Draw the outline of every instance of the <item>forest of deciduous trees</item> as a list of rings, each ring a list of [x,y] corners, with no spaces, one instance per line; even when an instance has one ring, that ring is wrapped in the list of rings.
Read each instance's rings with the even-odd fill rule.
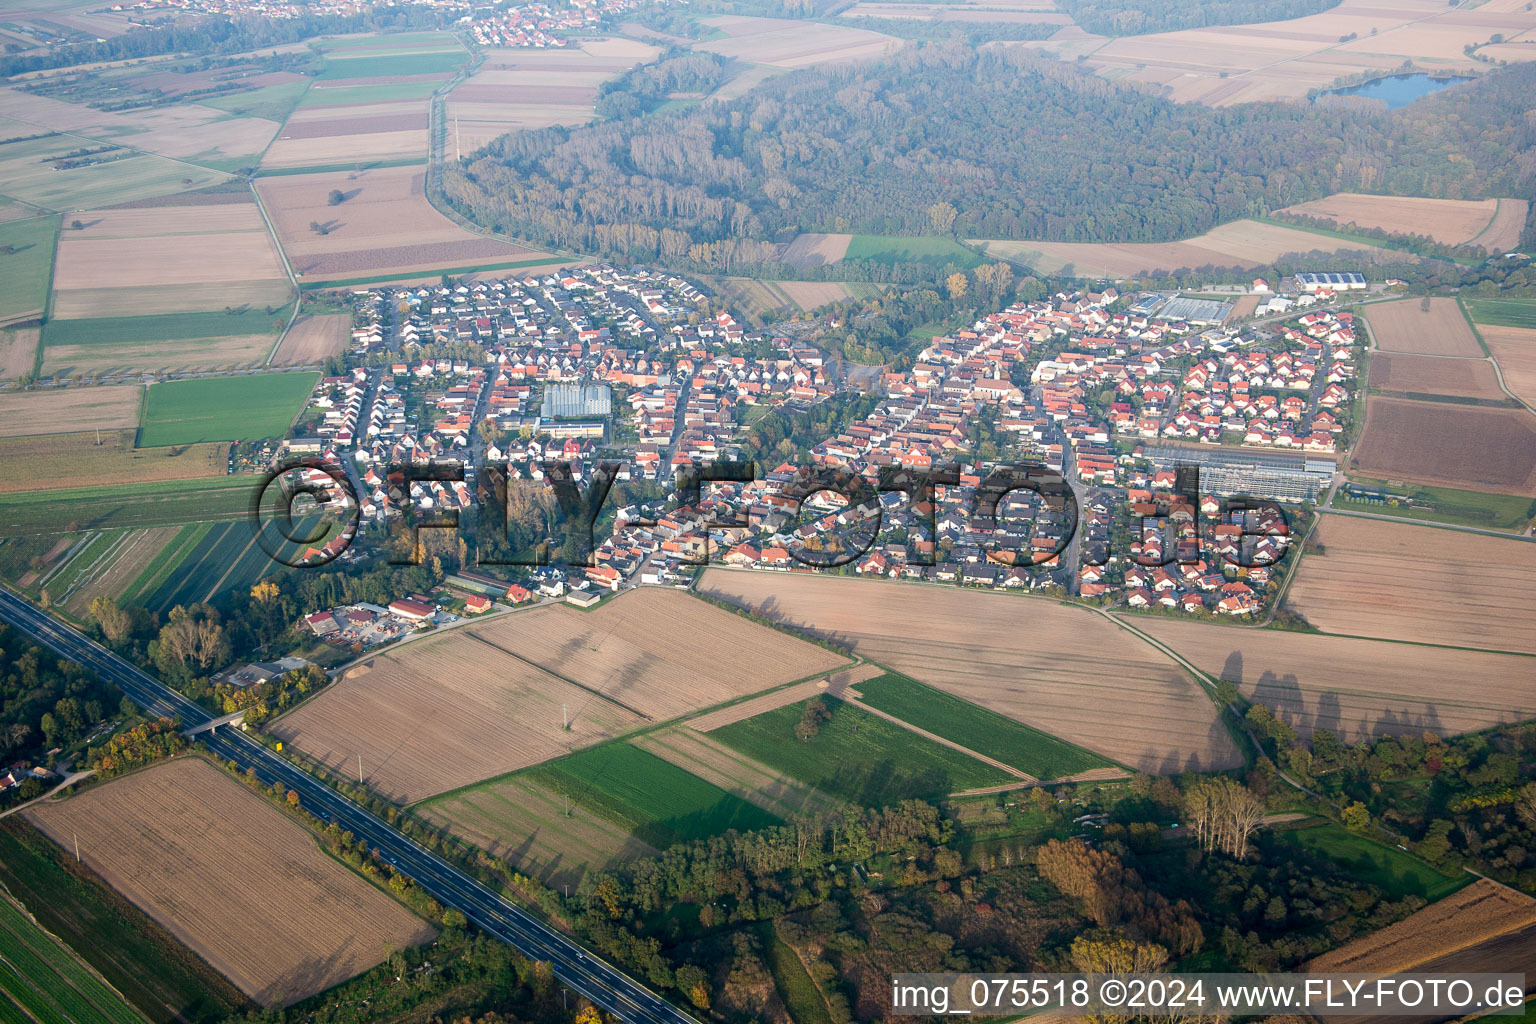
[[[1533,172],[1519,155],[1530,150],[1536,128],[1522,113],[1536,76],[1530,65],[1500,70],[1476,85],[1444,91],[1400,111],[1380,112],[1294,104],[1252,104],[1217,110],[1175,103],[1021,51],[981,51],[952,41],[911,45],[879,64],[798,72],[769,80],[738,99],[624,118],[578,129],[553,128],[512,134],[443,176],[449,203],[481,223],[537,243],[633,261],[655,258],[724,270],[776,260],[775,244],[805,230],[898,235],[935,235],[929,209],[944,202],[958,211],[946,231],[960,237],[1132,242],[1182,239],[1232,220],[1343,190],[1453,197],[1525,194]]]
[[[1235,25],[1285,20],[1320,13],[1338,6],[1341,0],[1205,0],[1199,4],[1185,0],[1060,0],[1059,4],[1082,29],[1100,35],[1123,36],[1220,25]]]

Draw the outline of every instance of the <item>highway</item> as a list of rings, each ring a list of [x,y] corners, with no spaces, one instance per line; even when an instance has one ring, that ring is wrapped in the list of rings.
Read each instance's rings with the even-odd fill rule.
[[[298,793],[302,806],[322,820],[332,820],[367,843],[443,905],[460,910],[475,926],[506,942],[527,958],[549,963],[560,982],[630,1024],[698,1024],[695,1019],[536,918],[496,894],[383,821],[230,726],[200,737],[211,752],[245,770],[254,767],[259,779],[269,785],[277,780]],[[8,591],[0,590],[0,618],[59,655],[94,670],[117,686],[150,715],[179,718],[185,728],[204,724],[214,717],[205,709]]]

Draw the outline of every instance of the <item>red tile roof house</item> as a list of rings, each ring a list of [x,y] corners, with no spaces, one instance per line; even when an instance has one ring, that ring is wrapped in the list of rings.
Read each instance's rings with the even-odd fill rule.
[[[465,599],[465,608],[466,614],[478,615],[487,611],[492,607],[491,601],[486,597],[479,595],[471,595]]]

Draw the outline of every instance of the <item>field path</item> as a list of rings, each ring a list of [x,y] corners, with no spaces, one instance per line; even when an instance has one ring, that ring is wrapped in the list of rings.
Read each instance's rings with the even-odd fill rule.
[[[872,663],[864,663],[855,667],[830,674],[824,678],[809,680],[728,705],[687,720],[686,724],[695,731],[706,733],[800,701],[824,694],[841,698],[849,687],[884,674],[886,669]]]
[[[1027,783],[1037,783],[1038,779],[1003,762],[973,750],[953,741],[926,730],[864,703],[850,693],[842,698],[848,703],[862,710],[934,742],[962,753],[972,758],[997,768]]]
[[[302,292],[291,264],[276,229],[256,188],[252,178],[248,183],[257,208],[273,245],[279,255],[285,272],[294,291],[293,309],[288,321],[276,339],[263,364],[270,365],[288,333],[297,319],[302,303]]]

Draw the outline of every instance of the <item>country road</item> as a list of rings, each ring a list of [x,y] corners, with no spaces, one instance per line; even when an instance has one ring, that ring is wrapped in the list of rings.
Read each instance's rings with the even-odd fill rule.
[[[534,960],[551,963],[555,976],[564,984],[629,1024],[697,1024],[696,1020],[535,917],[501,897],[389,825],[243,734],[226,728],[209,733],[203,740],[210,751],[243,771],[251,768],[266,785],[278,781],[299,794],[302,806],[322,820],[333,820],[367,843],[443,905],[461,910],[472,923]],[[116,685],[148,714],[179,718],[185,727],[205,724],[214,717],[203,708],[7,590],[0,590],[0,618],[56,653],[94,671]]]

